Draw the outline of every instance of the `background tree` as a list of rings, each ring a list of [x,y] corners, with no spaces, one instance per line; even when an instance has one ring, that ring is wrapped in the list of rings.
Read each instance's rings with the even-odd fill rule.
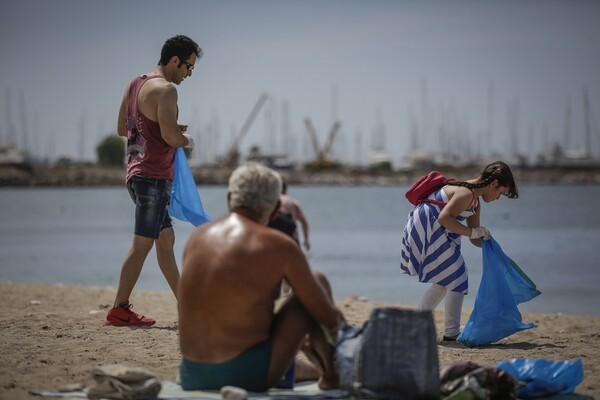
[[[107,136],[97,145],[96,150],[99,164],[106,166],[121,166],[124,164],[125,150],[125,141],[123,137],[113,134]]]

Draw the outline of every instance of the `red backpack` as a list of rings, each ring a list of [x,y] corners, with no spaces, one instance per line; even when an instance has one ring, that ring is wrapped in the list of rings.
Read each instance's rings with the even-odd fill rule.
[[[418,179],[407,191],[405,195],[409,202],[414,205],[417,205],[423,202],[428,202],[443,207],[447,204],[440,201],[426,199],[430,194],[437,189],[451,182],[455,181],[455,179],[446,178],[443,174],[437,171],[432,171]]]

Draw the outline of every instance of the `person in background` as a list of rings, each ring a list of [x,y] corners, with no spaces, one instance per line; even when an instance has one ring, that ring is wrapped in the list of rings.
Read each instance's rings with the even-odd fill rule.
[[[230,384],[252,392],[263,392],[279,383],[294,361],[296,354],[302,348],[307,356],[317,364],[320,372],[319,385],[322,389],[337,387],[339,379],[333,362],[333,345],[343,316],[333,303],[330,284],[323,274],[311,271],[303,252],[290,237],[266,225],[278,210],[281,179],[278,173],[260,164],[249,163],[237,168],[230,176],[227,199],[229,213],[215,221],[204,224],[193,232],[184,249],[182,274],[178,291],[179,337],[182,356],[180,367],[180,381],[184,390],[217,390]],[[276,308],[282,278],[291,284],[293,292]],[[305,341],[308,333],[308,347]]]
[[[498,161],[485,166],[476,178],[465,181],[455,181],[436,190],[427,198],[447,204],[443,207],[429,202],[420,203],[410,212],[404,229],[401,250],[401,270],[410,275],[418,275],[421,282],[432,283],[425,292],[417,305],[417,310],[433,310],[445,298],[445,316],[444,341],[455,341],[460,332],[461,311],[464,297],[468,292],[468,278],[467,269],[461,251],[461,236],[467,236],[474,245],[481,247],[480,239],[487,240],[491,236],[487,228],[480,226],[481,205],[480,199],[487,203],[497,200],[502,194],[513,199],[518,197],[518,191],[510,167],[503,162]]]
[[[269,221],[268,226],[285,233],[289,236],[293,238],[296,243],[300,246],[297,226],[297,222],[300,222],[303,231],[304,247],[307,252],[310,248],[310,243],[308,237],[309,228],[308,223],[297,200],[287,194],[287,185],[284,180],[282,183],[282,190],[280,196],[280,204],[279,209],[274,218]],[[290,293],[290,286],[285,280],[282,282],[281,293],[284,296]]]
[[[309,226],[298,201],[287,194],[287,184],[283,181],[280,197],[280,207],[278,212],[274,219],[269,222],[268,226],[281,231],[289,235],[300,245],[299,237],[297,229],[297,223],[299,222],[302,228],[303,234],[303,246],[306,251],[310,251],[309,232]]]
[[[158,65],[148,73],[135,77],[125,90],[118,114],[117,131],[119,135],[127,137],[127,165],[126,182],[128,191],[135,205],[135,224],[133,241],[122,265],[114,306],[108,312],[104,325],[123,326],[152,326],[155,320],[133,312],[129,299],[149,252],[155,244],[158,262],[162,272],[175,296],[179,279],[179,273],[173,250],[175,238],[170,217],[167,210],[169,203],[174,171],[175,150],[180,146],[192,150],[195,142],[186,132],[187,126],[178,124],[178,97],[176,87],[192,74],[195,64],[202,56],[202,51],[196,42],[183,34],[167,39],[162,48]]]

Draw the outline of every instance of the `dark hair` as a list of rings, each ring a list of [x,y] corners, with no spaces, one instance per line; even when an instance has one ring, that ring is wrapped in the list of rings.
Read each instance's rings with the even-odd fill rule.
[[[161,57],[158,64],[164,66],[168,64],[170,59],[174,56],[177,56],[180,60],[180,65],[192,55],[192,53],[195,53],[198,59],[202,57],[203,53],[201,48],[190,38],[184,35],[178,35],[166,40],[161,51]]]
[[[518,192],[513,175],[508,165],[501,161],[496,161],[489,164],[481,170],[477,178],[477,183],[470,183],[462,181],[449,182],[448,185],[462,186],[471,189],[483,188],[490,184],[493,180],[497,180],[500,186],[509,188],[506,194],[508,198],[514,199],[518,198]]]

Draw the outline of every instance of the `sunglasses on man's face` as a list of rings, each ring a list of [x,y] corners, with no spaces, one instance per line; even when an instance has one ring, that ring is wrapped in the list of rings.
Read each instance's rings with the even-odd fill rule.
[[[188,61],[182,61],[183,65],[184,63],[190,72],[191,71],[194,69],[195,65],[187,62]]]

